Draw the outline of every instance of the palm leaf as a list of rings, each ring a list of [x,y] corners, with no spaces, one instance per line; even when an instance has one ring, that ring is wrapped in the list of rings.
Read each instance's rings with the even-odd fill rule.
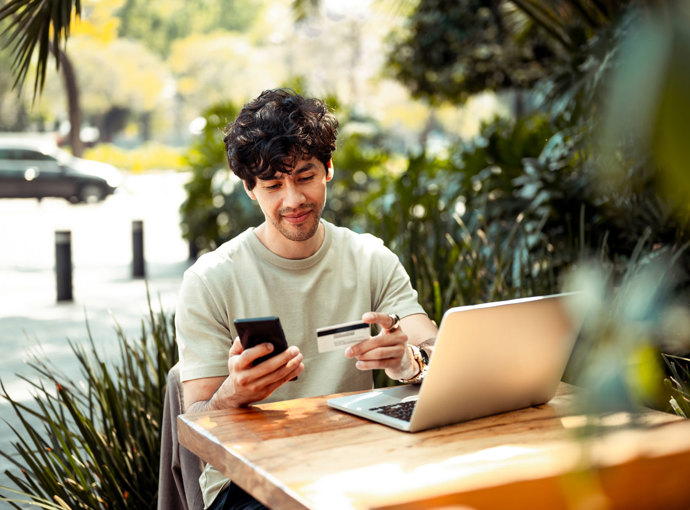
[[[81,15],[81,0],[11,0],[0,8],[0,23],[9,22],[0,35],[3,47],[10,49],[12,56],[12,70],[15,77],[13,88],[22,88],[34,60],[34,55],[37,50],[36,65],[36,74],[33,86],[34,98],[43,90],[50,54],[54,57],[56,68],[60,68],[59,49],[66,41],[69,36],[73,11],[76,17]]]

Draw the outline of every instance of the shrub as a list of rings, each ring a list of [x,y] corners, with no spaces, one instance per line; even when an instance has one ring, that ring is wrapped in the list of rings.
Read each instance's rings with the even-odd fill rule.
[[[20,503],[28,503],[45,508],[138,508],[156,508],[163,404],[167,373],[177,359],[172,318],[161,312],[155,314],[151,310],[147,319],[142,320],[141,337],[135,342],[129,342],[119,326],[117,332],[120,349],[119,363],[111,364],[102,359],[89,332],[89,348],[70,342],[71,347],[79,362],[81,380],[72,375],[62,373],[58,368],[36,356],[28,364],[39,376],[38,383],[26,379],[36,391],[32,405],[24,404],[13,399],[2,384],[2,397],[8,401],[22,425],[24,431],[13,428],[15,435],[14,448],[19,458],[4,452],[0,453],[17,467],[20,473],[5,472],[20,490],[3,487],[2,499],[18,509]],[[8,490],[19,496],[7,496]]]

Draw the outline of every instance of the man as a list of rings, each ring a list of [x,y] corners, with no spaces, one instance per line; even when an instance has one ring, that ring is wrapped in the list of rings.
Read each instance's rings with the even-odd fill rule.
[[[240,178],[249,197],[257,202],[266,219],[259,227],[249,229],[197,261],[184,275],[176,317],[176,326],[186,411],[232,408],[262,401],[273,401],[372,388],[371,369],[384,369],[391,378],[406,382],[421,382],[425,360],[418,345],[430,356],[437,329],[424,312],[397,257],[375,237],[340,228],[322,220],[327,184],[334,177],[332,160],[338,123],[321,100],[304,98],[289,90],[267,90],[244,107],[235,121],[226,128],[225,142],[230,169]],[[269,342],[243,350],[233,324],[233,319],[278,315],[291,348],[253,367],[252,362],[272,351]],[[380,328],[380,333],[340,352],[317,353],[316,328],[361,319]],[[206,508],[261,508],[259,504],[209,465],[200,478]]]

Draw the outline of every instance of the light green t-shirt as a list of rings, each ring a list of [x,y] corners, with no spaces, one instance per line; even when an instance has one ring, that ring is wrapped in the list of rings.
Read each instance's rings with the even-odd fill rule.
[[[279,257],[264,246],[251,228],[199,259],[185,274],[179,296],[175,320],[182,380],[228,375],[227,358],[233,339],[237,336],[233,323],[234,319],[274,315],[279,317],[289,345],[297,345],[302,353],[305,369],[296,381],[285,384],[276,390],[265,402],[368,389],[373,386],[371,372],[356,370],[355,361],[345,357],[341,350],[321,354],[317,351],[316,328],[361,319],[362,314],[368,311],[396,313],[401,317],[424,312],[417,299],[417,294],[396,255],[386,248],[380,239],[368,234],[359,234],[321,220],[325,227],[324,243],[315,254],[305,259],[292,260]],[[230,480],[208,465],[200,478],[205,505],[209,505]]]

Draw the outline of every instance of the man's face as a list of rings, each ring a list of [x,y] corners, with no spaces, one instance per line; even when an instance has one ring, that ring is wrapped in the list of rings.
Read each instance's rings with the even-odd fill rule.
[[[331,180],[331,172],[327,172],[322,163],[316,157],[304,160],[298,159],[290,175],[283,173],[277,173],[273,179],[267,180],[257,179],[255,188],[248,192],[251,198],[256,199],[266,219],[266,225],[273,235],[278,233],[284,238],[290,241],[306,241],[312,238],[319,228],[319,222],[326,200],[326,183]]]

